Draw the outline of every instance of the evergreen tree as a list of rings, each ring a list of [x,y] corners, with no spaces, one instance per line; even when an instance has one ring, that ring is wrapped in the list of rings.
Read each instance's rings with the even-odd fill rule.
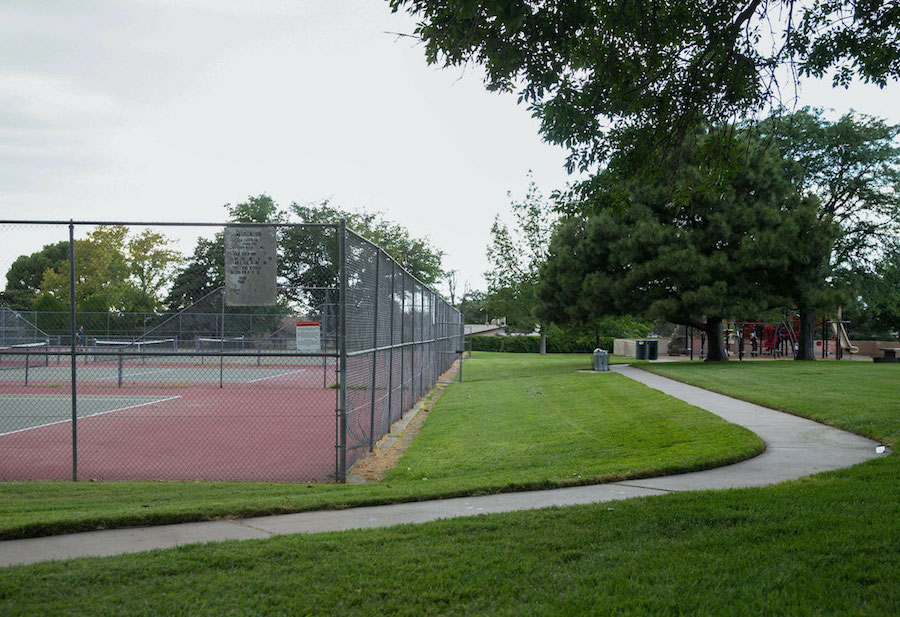
[[[778,152],[760,141],[743,136],[700,138],[675,178],[674,195],[668,183],[647,184],[632,178],[607,178],[609,185],[620,189],[598,192],[586,207],[587,216],[570,215],[558,226],[551,243],[549,259],[541,271],[541,312],[547,317],[558,315],[569,321],[581,321],[598,315],[639,314],[699,328],[707,333],[710,361],[726,360],[722,323],[724,318],[753,315],[790,303],[800,282],[810,278],[827,258],[833,231],[830,224],[818,220],[816,198],[802,197],[790,181]]]
[[[164,302],[168,311],[174,312],[189,306],[213,291],[224,286],[224,243],[222,233],[217,233],[212,241],[202,237],[198,239],[192,254],[185,262],[173,279],[172,285]]]

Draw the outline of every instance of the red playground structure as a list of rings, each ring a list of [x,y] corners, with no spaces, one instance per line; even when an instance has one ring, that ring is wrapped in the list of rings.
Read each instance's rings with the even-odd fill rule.
[[[798,311],[784,311],[782,320],[778,322],[742,321],[725,322],[726,347],[729,353],[737,356],[742,361],[745,355],[751,358],[762,356],[770,356],[774,358],[791,356],[795,358],[799,350],[799,341],[800,321]],[[839,360],[845,352],[856,353],[857,349],[849,340],[844,326],[847,321],[823,319],[815,321],[815,332],[820,332],[821,336],[815,343],[817,350],[823,359],[832,356]]]

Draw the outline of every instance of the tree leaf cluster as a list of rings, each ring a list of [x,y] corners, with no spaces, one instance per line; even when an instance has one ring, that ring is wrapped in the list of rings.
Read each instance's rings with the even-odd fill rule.
[[[405,10],[418,19],[414,34],[422,40],[427,62],[445,66],[477,65],[483,68],[487,89],[514,92],[539,120],[544,139],[569,149],[568,169],[596,170],[618,152],[637,151],[635,160],[644,165],[650,153],[681,149],[684,139],[703,123],[716,124],[731,121],[779,104],[779,69],[793,66],[800,76],[821,76],[835,68],[835,84],[847,86],[854,77],[883,86],[900,75],[900,10],[896,2],[820,0],[800,4],[790,0],[661,1],[625,0],[492,0],[484,2],[445,2],[441,0],[388,0],[393,11]]]
[[[900,125],[890,125],[882,119],[851,112],[834,121],[829,121],[821,109],[804,108],[793,113],[779,113],[758,124],[754,129],[761,136],[774,142],[785,159],[790,162],[789,171],[791,179],[801,192],[815,195],[819,200],[819,218],[833,220],[842,229],[833,246],[831,265],[835,268],[863,269],[880,251],[900,234],[900,148],[897,144]]]
[[[146,229],[131,234],[126,226],[97,226],[83,239],[74,240],[76,286],[75,293],[76,305],[80,311],[107,311],[152,312],[161,308],[160,295],[182,257],[172,246],[171,240],[162,234]],[[17,258],[8,271],[4,300],[17,309],[67,310],[69,302],[69,243],[65,241],[44,246],[40,251]]]
[[[535,312],[536,302],[536,287],[538,282],[540,265],[545,261],[553,226],[557,218],[552,206],[545,198],[529,173],[529,183],[524,198],[518,202],[511,197],[511,209],[514,221],[511,227],[497,214],[491,226],[491,239],[486,251],[489,268],[484,274],[488,287],[482,301],[482,308],[493,317],[505,318],[508,325],[530,331],[539,320]]]

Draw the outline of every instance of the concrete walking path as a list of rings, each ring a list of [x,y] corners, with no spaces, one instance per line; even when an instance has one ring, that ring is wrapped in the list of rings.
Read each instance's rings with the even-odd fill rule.
[[[756,457],[733,465],[697,472],[607,484],[355,508],[346,510],[308,512],[284,515],[89,532],[0,542],[0,566],[35,563],[41,561],[87,556],[105,556],[169,548],[192,543],[265,538],[280,534],[309,533],[379,527],[449,518],[547,507],[595,503],[680,491],[760,486],[853,465],[878,457],[874,441],[802,418],[731,398],[627,366],[614,366],[614,371],[664,393],[716,414],[759,435],[766,444],[766,452]],[[594,378],[603,379],[605,374],[597,374]]]

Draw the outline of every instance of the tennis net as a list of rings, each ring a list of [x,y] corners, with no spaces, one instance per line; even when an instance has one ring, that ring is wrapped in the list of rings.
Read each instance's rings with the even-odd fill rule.
[[[0,347],[0,370],[5,369],[13,369],[29,367],[49,366],[50,351],[49,340],[48,341],[20,344]]]
[[[178,343],[177,338],[166,338],[168,339],[148,340],[134,340],[130,341],[114,340],[107,340],[93,339],[91,347],[94,352],[117,352],[127,355],[140,355],[164,352],[174,352],[178,351]]]
[[[196,351],[210,351],[227,350],[232,351],[255,350],[258,348],[257,341],[242,336],[240,337],[212,338],[210,337],[198,337],[196,340]]]

